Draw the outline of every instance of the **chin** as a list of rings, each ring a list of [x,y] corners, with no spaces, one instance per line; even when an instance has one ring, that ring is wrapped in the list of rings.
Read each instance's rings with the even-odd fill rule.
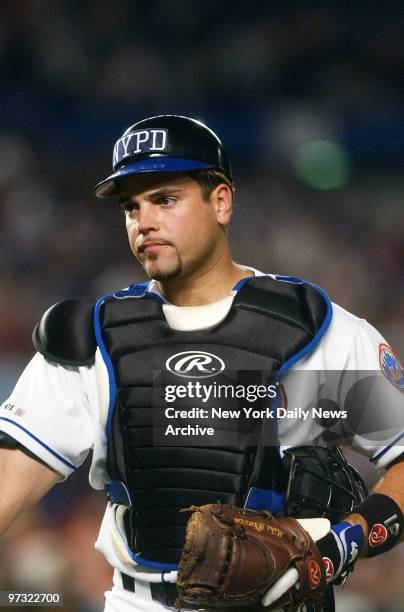
[[[158,266],[154,265],[144,266],[144,268],[149,277],[157,281],[163,281],[179,277],[182,273],[182,264],[178,263],[174,266],[168,266],[165,268],[162,266]]]
[[[176,269],[171,271],[162,272],[164,271],[157,271],[154,273],[150,273],[149,275],[150,277],[157,281],[163,281],[175,278],[177,278],[181,275],[182,271],[180,267]]]

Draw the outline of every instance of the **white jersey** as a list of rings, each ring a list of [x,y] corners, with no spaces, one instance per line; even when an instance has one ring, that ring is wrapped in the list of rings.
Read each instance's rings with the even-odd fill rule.
[[[109,400],[108,373],[100,353],[97,349],[95,365],[77,367],[60,365],[49,361],[39,353],[35,355],[22,374],[11,395],[0,407],[0,429],[14,438],[31,452],[66,478],[82,464],[92,448],[93,455],[89,479],[94,489],[103,489],[109,479],[105,469],[107,442],[105,427]],[[323,371],[330,370],[340,371],[342,378],[345,371],[362,371],[379,370],[380,346],[388,346],[381,335],[365,321],[349,313],[337,305],[333,305],[333,315],[328,330],[315,348],[293,366],[291,370]],[[116,505],[108,504],[96,545],[113,567],[130,575],[153,581],[160,581],[160,572],[136,565],[129,556],[122,522],[122,508]],[[226,297],[212,304],[194,307],[178,307],[167,303],[163,305],[164,314],[171,328],[185,331],[209,329],[217,325],[226,317],[235,295],[234,291]],[[378,468],[384,467],[404,452],[404,446],[399,445],[397,436],[388,438],[377,447],[359,436],[354,441],[355,449],[369,457]],[[279,427],[280,439],[287,432],[288,424],[285,418]],[[157,282],[152,280],[147,290],[159,293]],[[303,406],[311,401],[309,395],[299,403]],[[175,580],[175,573],[171,574],[166,580]],[[307,427],[307,423],[301,420],[301,428]],[[262,276],[261,272],[254,270],[255,274]],[[292,446],[289,440],[284,446]],[[340,389],[344,388],[342,379]]]

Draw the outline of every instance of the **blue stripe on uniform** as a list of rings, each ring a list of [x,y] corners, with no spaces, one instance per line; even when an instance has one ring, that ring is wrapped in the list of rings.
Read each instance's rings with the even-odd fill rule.
[[[0,417],[0,420],[3,420],[12,424],[23,431],[33,439],[44,448],[51,454],[61,462],[70,468],[74,470],[76,469],[76,466],[71,463],[65,459],[57,453],[46,444],[24,427],[23,426],[8,418],[4,417]]]
[[[404,432],[403,432],[392,442],[380,451],[374,456],[369,460],[372,462],[377,460],[381,457],[389,450],[398,442],[404,437]]]

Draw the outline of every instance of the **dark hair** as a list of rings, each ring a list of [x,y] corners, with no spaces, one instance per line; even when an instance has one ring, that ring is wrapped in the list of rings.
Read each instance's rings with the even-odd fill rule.
[[[235,190],[235,185],[222,171],[214,168],[210,168],[208,169],[190,171],[186,173],[200,185],[203,197],[206,201],[212,192],[219,184],[224,183],[231,189],[233,194]]]

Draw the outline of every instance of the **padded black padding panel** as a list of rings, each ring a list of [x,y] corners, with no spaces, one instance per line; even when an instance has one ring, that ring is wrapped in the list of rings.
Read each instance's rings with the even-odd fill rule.
[[[155,414],[160,402],[155,394],[155,373],[164,373],[164,383],[183,384],[189,379],[168,372],[166,363],[174,355],[194,349],[212,354],[223,361],[226,371],[215,376],[215,384],[228,384],[227,373],[233,372],[239,385],[262,384],[263,375],[278,371],[281,366],[311,343],[327,317],[327,301],[317,289],[308,284],[278,281],[267,276],[250,278],[239,290],[227,315],[216,327],[207,330],[179,331],[171,328],[165,317],[161,303],[151,294],[140,295],[128,292],[127,296],[107,296],[100,305],[99,316],[103,343],[112,363],[116,385],[116,398],[108,437],[107,470],[111,479],[125,482],[132,504],[126,518],[126,531],[130,549],[145,559],[166,563],[178,563],[184,539],[184,520],[179,508],[219,501],[239,506],[243,505],[250,486],[281,490],[285,484],[277,446],[252,445],[248,433],[261,433],[261,422],[252,420],[243,424],[242,419],[224,420],[216,428],[241,432],[237,446],[205,446],[202,438],[200,446],[187,445],[183,440],[176,446],[166,446],[155,439]],[[175,409],[194,407],[194,397],[175,399]],[[226,408],[238,408],[236,399],[226,403]]]
[[[87,298],[74,298],[57,303],[47,310],[33,332],[33,344],[37,351],[52,361],[66,365],[87,365],[93,363],[96,347],[96,342],[94,333],[93,316],[95,301]]]

